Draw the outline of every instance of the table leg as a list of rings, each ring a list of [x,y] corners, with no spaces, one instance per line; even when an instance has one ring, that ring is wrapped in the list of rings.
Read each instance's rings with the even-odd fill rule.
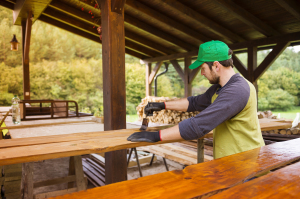
[[[23,163],[22,166],[22,178],[21,189],[22,199],[33,199],[33,162],[29,162],[31,163]]]
[[[198,139],[197,144],[197,163],[201,163],[204,162],[204,140],[205,139],[202,138]]]

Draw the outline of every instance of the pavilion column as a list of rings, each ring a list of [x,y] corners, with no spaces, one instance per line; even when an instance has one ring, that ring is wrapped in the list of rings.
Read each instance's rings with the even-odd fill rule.
[[[32,16],[32,12],[29,12],[28,15],[27,20],[21,22],[22,28],[22,55],[23,75],[23,96],[24,100],[30,100],[30,81],[29,62],[29,58],[30,42],[32,25],[31,16]]]
[[[188,97],[192,95],[192,82],[189,81],[190,71],[189,67],[191,64],[191,57],[185,57],[184,62],[185,66],[184,64],[184,77],[185,93],[185,97]]]
[[[247,62],[248,68],[248,80],[255,86],[256,90],[257,94],[258,92],[258,87],[257,82],[254,77],[254,71],[256,70],[257,66],[257,47],[255,46],[249,46],[248,49],[248,64]]]
[[[125,48],[124,25],[124,5],[125,1],[119,0],[101,0],[101,8],[102,44],[103,77],[103,89],[104,111],[104,130],[126,129],[126,101],[125,78]],[[109,184],[121,181],[127,180],[127,154],[125,149],[116,151],[105,153],[105,178],[106,184]]]
[[[149,96],[151,96],[152,92],[152,88],[150,82],[151,66],[152,64],[151,63],[147,63],[146,66],[146,97]]]

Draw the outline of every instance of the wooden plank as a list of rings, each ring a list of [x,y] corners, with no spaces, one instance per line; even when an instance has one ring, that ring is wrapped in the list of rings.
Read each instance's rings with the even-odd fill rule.
[[[292,124],[291,123],[277,122],[271,122],[267,123],[260,123],[261,131],[266,131],[280,129],[287,129],[292,127]]]
[[[4,184],[5,178],[4,177],[0,177],[0,186]],[[2,172],[2,171],[1,170],[1,172]]]
[[[278,4],[291,14],[296,18],[299,20],[300,20],[300,5],[297,1],[293,0],[275,0]]]
[[[289,46],[290,42],[281,42],[277,44],[273,49],[262,62],[254,72],[254,81],[258,80],[262,75],[273,63],[285,49]]]
[[[21,181],[22,180],[18,180],[14,181],[4,181],[4,185],[5,191],[6,194],[13,193],[17,192],[20,193]]]
[[[126,128],[126,100],[125,77],[125,44],[124,21],[124,9],[121,15],[111,11],[111,0],[101,0],[101,12],[102,36],[103,39],[102,44],[102,60],[103,74],[105,74],[105,78],[103,80],[103,91],[104,95],[103,97],[104,105],[103,103],[104,111],[104,130],[109,130],[122,129]],[[127,179],[126,150],[108,152],[105,156],[106,162],[105,167],[106,175],[105,174],[106,184],[122,181]]]
[[[89,199],[104,198],[162,198],[198,198],[211,196],[234,186],[242,183],[246,180],[258,175],[300,159],[300,139],[295,139],[290,141],[276,143],[244,152],[195,165],[189,166],[182,170],[171,171],[114,184],[107,186],[92,189],[74,194],[59,197],[56,199],[62,199],[71,198],[76,199],[83,198],[88,195]]]
[[[176,60],[170,60],[170,61],[174,67],[178,74],[181,78],[184,83],[185,79],[184,81],[185,78],[184,73],[182,69]]]
[[[175,54],[162,56],[153,58],[143,59],[142,62],[145,63],[150,63],[154,62],[167,61],[181,58],[186,57],[192,57],[197,56],[198,52],[198,50],[193,50],[193,51],[181,53],[177,53]]]
[[[248,79],[248,74],[247,70],[245,66],[239,59],[235,54],[232,55],[233,63],[233,64],[237,69],[243,76],[244,77],[247,79]]]
[[[191,58],[189,57],[185,57],[184,60],[184,77],[185,93],[185,97],[193,96],[192,95],[192,82],[189,82],[190,71],[189,67],[191,64]]]
[[[75,173],[76,181],[77,191],[86,190],[86,186],[84,177],[82,164],[82,160],[81,156],[74,156],[74,161]]]
[[[29,49],[26,53],[25,45],[26,38],[29,39],[29,44],[27,40],[28,46],[27,44],[28,48],[29,48],[30,42],[30,36],[29,31],[31,34],[31,30],[28,29],[28,32],[27,29],[27,24],[24,20],[22,23],[22,57],[23,75],[23,98],[26,99],[30,99],[30,77],[29,64],[29,60],[26,61],[25,56],[26,58],[25,54],[27,53],[28,56],[27,57],[29,56]],[[25,33],[29,32],[28,33],[28,34]]]
[[[249,46],[248,49],[248,57],[247,61],[248,69],[248,81],[249,81],[254,84],[256,82],[254,78],[254,72],[257,67],[257,47],[255,46]]]
[[[251,27],[255,29],[266,36],[270,37],[271,36],[275,36],[280,34],[279,32],[270,26],[268,25],[258,18],[242,7],[238,5],[232,1],[224,0],[214,0],[214,2],[224,9],[227,10],[230,14],[235,16],[235,17]]]
[[[159,12],[137,1],[131,0],[127,0],[126,2],[125,9],[128,10],[137,10],[140,14],[141,15],[147,16],[150,18],[155,19],[161,23],[164,23],[164,25],[170,27],[175,30],[179,32],[181,32],[181,34],[187,35],[191,37],[199,42],[199,44],[208,41],[212,39],[208,37],[189,27],[166,15],[161,12]],[[193,46],[197,47],[197,45],[193,44],[190,45]],[[134,16],[137,17],[138,19],[138,16]]]
[[[13,10],[14,8],[14,4],[7,1],[0,1],[0,5],[6,8]]]
[[[197,163],[201,163],[205,161],[204,156],[204,140],[203,138],[199,138],[197,141]]]
[[[7,129],[13,129],[28,128],[41,127],[55,125],[69,124],[80,123],[90,122],[94,122],[94,121],[90,119],[88,120],[77,121],[61,122],[53,122],[49,123],[35,124],[24,124],[22,123],[16,126],[0,127],[0,130]]]
[[[62,195],[66,194],[70,194],[75,192],[78,190],[75,188],[70,188],[72,189],[68,189],[56,191],[46,193],[36,194],[34,198],[37,199],[43,199],[53,197]]]
[[[36,188],[40,187],[49,186],[57,184],[67,183],[68,182],[72,182],[76,180],[76,179],[75,175],[70,175],[72,176],[69,176],[53,179],[45,181],[34,182],[34,183],[33,187]]]
[[[154,78],[159,70],[163,62],[157,62],[154,68],[149,76],[149,80],[148,81],[149,85],[151,85],[154,79]]]
[[[152,89],[151,85],[149,81],[149,77],[151,73],[151,65],[152,65],[151,63],[147,63],[146,66],[146,78],[145,76],[146,82],[146,86],[145,84],[146,90],[146,97],[149,96],[151,96],[152,90]]]
[[[158,1],[160,0],[154,0],[154,2],[167,5],[175,10],[180,11],[180,15],[183,15],[187,17],[191,20],[195,22],[195,24],[200,25],[198,26],[203,26],[203,28],[207,29],[217,35],[221,38],[225,38],[225,39],[230,41],[233,43],[237,42],[246,41],[242,37],[231,31],[225,27],[221,25],[210,19],[204,15],[197,12],[193,9],[178,1],[170,0]]]
[[[300,180],[299,176],[300,174],[300,162],[296,163],[288,166],[256,179],[250,181],[246,183],[238,185],[234,187],[213,196],[209,199],[232,199],[236,198],[243,199],[241,198],[262,199],[270,198],[275,199],[279,199],[283,198],[287,199],[294,198],[298,198],[300,194],[299,184]]]

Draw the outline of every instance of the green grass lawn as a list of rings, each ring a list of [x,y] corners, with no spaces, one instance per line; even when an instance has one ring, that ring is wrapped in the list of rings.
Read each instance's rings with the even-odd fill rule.
[[[296,118],[296,114],[299,113],[300,113],[300,106],[297,106],[291,109],[292,110],[284,111],[272,111],[273,114],[278,116],[278,113],[280,113],[280,118],[293,119],[293,120]]]
[[[136,114],[134,115],[126,115],[126,122],[134,122],[138,120],[138,115]]]

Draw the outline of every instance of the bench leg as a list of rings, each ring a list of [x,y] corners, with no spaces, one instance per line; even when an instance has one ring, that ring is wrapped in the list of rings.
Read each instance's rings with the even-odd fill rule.
[[[204,140],[205,139],[202,138],[198,139],[197,144],[197,163],[201,163],[204,162]]]
[[[22,166],[22,178],[21,189],[22,199],[33,199],[33,162],[29,162],[31,163],[23,163]]]
[[[74,157],[70,157],[70,165],[72,165],[72,170],[69,171],[70,174],[70,171],[75,173],[76,178],[76,184],[78,191],[85,190],[86,190],[86,185],[84,177],[82,162],[82,160],[81,156],[72,156]],[[72,164],[73,161],[73,166]]]
[[[136,161],[139,169],[140,177],[143,177],[140,164],[139,161],[139,159],[136,148],[134,148],[135,155],[136,157]]]
[[[165,158],[163,157],[164,164],[165,166],[167,171],[169,171],[169,167],[168,166]]]

